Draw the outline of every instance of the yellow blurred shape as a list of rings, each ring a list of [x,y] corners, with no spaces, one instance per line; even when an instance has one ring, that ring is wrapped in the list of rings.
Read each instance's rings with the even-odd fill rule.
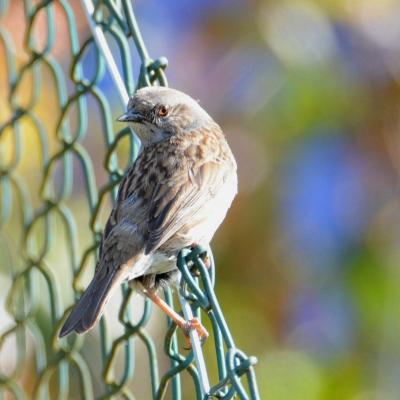
[[[301,352],[293,351],[269,351],[265,358],[260,359],[260,364],[258,368],[258,381],[263,398],[270,400],[316,400],[320,399],[322,388],[322,381],[320,373],[317,367],[310,357]]]

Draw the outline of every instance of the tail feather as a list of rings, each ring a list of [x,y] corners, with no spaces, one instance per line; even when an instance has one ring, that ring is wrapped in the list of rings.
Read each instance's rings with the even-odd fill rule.
[[[122,268],[111,268],[107,269],[105,265],[97,270],[93,279],[73,309],[71,313],[65,322],[60,332],[59,336],[60,338],[74,331],[78,333],[82,333],[92,328],[100,317],[108,299],[116,287],[126,278]]]

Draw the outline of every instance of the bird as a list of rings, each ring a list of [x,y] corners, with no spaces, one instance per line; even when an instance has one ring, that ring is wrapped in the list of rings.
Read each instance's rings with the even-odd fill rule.
[[[176,283],[178,279],[177,256],[183,248],[197,246],[207,247],[225,217],[238,190],[237,165],[234,156],[220,127],[195,99],[178,90],[160,86],[151,86],[139,89],[130,97],[126,112],[117,120],[129,124],[140,139],[141,145],[137,158],[128,169],[120,184],[115,204],[105,226],[99,249],[98,259],[93,278],[65,321],[59,333],[60,338],[74,332],[81,334],[91,329],[102,315],[105,305],[112,294],[124,281],[150,299],[166,313],[183,331],[187,340],[192,329],[196,330],[203,341],[208,337],[208,332],[197,318],[186,320],[169,306],[158,294],[159,289]]]

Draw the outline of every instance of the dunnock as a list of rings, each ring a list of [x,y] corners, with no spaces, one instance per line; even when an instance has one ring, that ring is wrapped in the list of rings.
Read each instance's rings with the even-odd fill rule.
[[[194,245],[207,246],[224,218],[237,192],[236,162],[221,129],[196,101],[180,91],[163,87],[147,87],[137,91],[129,101],[127,111],[119,120],[130,123],[142,142],[141,152],[120,184],[117,200],[104,230],[98,261],[93,279],[65,322],[58,336],[62,337],[73,331],[82,333],[93,327],[99,318],[110,295],[122,282],[128,280],[165,311],[188,336],[190,329],[196,329],[203,340],[209,335],[197,319],[186,321],[166,304],[157,294],[157,288],[172,282],[177,275],[176,258],[182,248]]]

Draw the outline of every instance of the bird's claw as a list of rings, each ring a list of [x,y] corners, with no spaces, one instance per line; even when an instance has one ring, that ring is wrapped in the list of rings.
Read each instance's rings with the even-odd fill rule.
[[[186,321],[184,328],[183,326],[183,331],[185,336],[186,344],[185,349],[189,350],[193,347],[192,346],[190,338],[190,331],[194,329],[197,331],[201,344],[202,345],[204,344],[209,335],[208,331],[203,326],[198,318],[193,318],[190,320]]]
[[[208,269],[212,268],[211,267],[211,260],[207,252],[205,252],[201,254],[200,257],[204,263],[205,267]],[[194,267],[191,272],[195,276],[200,276],[200,273],[196,267]],[[190,247],[191,250],[193,250],[197,247],[200,246],[196,243],[192,243],[192,244]]]
[[[206,268],[209,269],[211,268],[211,260],[207,253],[205,253],[203,257],[202,255],[202,258]]]

